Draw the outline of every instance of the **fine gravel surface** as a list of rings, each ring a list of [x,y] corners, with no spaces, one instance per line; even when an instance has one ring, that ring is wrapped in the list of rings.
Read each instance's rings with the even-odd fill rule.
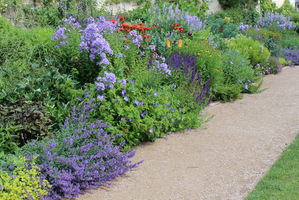
[[[113,186],[104,186],[88,191],[75,200],[168,200],[202,200],[238,200],[245,199],[282,153],[295,138],[299,131],[299,67],[285,67],[279,75],[272,75],[265,77],[262,88],[269,88],[261,93],[255,94],[245,94],[242,99],[229,103],[217,103],[206,108],[203,115],[207,112],[208,117],[214,115],[212,120],[204,124],[201,128],[183,133],[175,133],[169,136],[168,140],[162,138],[153,143],[147,143],[136,148],[137,153],[132,162],[145,161],[140,166],[120,177],[113,180]]]

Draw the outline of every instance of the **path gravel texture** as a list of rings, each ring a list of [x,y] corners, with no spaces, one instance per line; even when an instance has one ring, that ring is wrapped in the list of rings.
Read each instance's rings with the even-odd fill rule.
[[[215,115],[213,119],[198,129],[182,133],[177,133],[170,135],[169,140],[159,139],[153,143],[147,143],[136,148],[137,154],[133,159],[134,163],[144,159],[144,163],[126,174],[114,180],[112,186],[107,186],[88,191],[76,200],[100,200],[104,199],[111,200],[188,200],[238,200],[245,199],[282,153],[295,138],[299,131],[299,67],[285,67],[280,74],[267,76],[262,87],[269,89],[257,94],[245,94],[243,98],[232,103],[221,103],[207,107],[203,114],[207,112],[209,116]]]

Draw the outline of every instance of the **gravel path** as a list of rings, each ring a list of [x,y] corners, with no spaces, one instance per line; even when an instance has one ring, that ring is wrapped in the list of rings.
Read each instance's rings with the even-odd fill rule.
[[[183,133],[176,133],[170,136],[168,141],[159,138],[155,143],[147,143],[136,148],[137,153],[133,161],[146,160],[142,164],[132,171],[114,180],[111,187],[101,187],[89,191],[76,200],[100,200],[104,199],[111,200],[169,200],[181,200],[185,199],[198,200],[204,199],[211,200],[237,200],[244,199],[266,173],[299,132],[299,67],[292,68],[288,67],[284,68],[281,74],[268,76],[264,80],[263,88],[269,88],[263,92],[258,94],[244,95],[243,99],[238,100],[232,103],[218,104],[207,107],[208,116],[216,115],[211,121],[203,125],[202,128]]]

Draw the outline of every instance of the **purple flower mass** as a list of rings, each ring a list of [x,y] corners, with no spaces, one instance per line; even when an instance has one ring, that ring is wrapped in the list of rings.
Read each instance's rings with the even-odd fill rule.
[[[87,123],[90,114],[93,110],[95,105],[91,101],[86,103],[80,108],[74,106],[71,115],[66,120],[59,134],[55,135],[50,141],[39,141],[35,143],[29,151],[22,152],[27,159],[32,160],[33,155],[37,155],[36,165],[40,168],[41,174],[41,184],[45,177],[52,187],[48,195],[45,199],[54,200],[61,199],[62,197],[67,198],[79,197],[79,193],[84,193],[84,190],[94,188],[100,185],[107,185],[113,178],[123,174],[141,163],[131,164],[130,159],[135,155],[135,151],[121,152],[122,146],[114,146],[113,143],[114,138],[104,130],[108,125],[99,120],[94,120]]]

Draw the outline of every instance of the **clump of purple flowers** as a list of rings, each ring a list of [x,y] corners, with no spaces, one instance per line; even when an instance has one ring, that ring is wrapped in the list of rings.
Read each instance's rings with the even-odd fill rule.
[[[174,4],[164,4],[162,10],[159,7],[159,5],[152,6],[149,10],[149,16],[157,16],[154,18],[152,18],[150,23],[165,27],[165,28],[170,25],[171,30],[174,23],[176,23],[180,24],[180,26],[184,27],[184,31],[185,30],[192,33],[193,32],[203,30],[205,29],[205,20],[201,21],[197,16],[193,16],[187,12],[186,13],[179,9],[177,4],[175,8],[174,9]]]
[[[86,20],[86,29],[80,29],[82,28],[77,19],[74,18],[72,14],[69,17],[62,20],[66,25],[66,27],[60,27],[59,25],[57,30],[52,37],[52,40],[59,40],[62,47],[69,42],[64,40],[67,39],[66,31],[70,32],[70,29],[67,29],[70,27],[77,30],[82,33],[80,47],[79,51],[87,53],[91,61],[95,61],[94,60],[98,54],[101,58],[101,61],[96,64],[105,66],[109,64],[109,60],[107,58],[106,54],[114,55],[109,43],[108,43],[103,36],[103,34],[109,31],[112,33],[116,30],[117,25],[110,21],[105,20],[105,18],[101,16],[97,21],[91,17]],[[57,44],[56,47],[60,47]]]
[[[276,74],[280,73],[281,70],[283,66],[282,64],[277,57],[271,56],[263,66],[261,66],[262,72],[262,73],[266,75],[269,74]]]
[[[299,48],[297,46],[293,46],[293,47],[286,48],[285,51],[285,59],[292,62],[291,64],[294,65],[298,65],[299,63]]]
[[[24,152],[27,158],[32,159],[33,155],[37,155],[36,163],[40,168],[42,173],[53,187],[46,199],[60,199],[63,197],[70,198],[77,197],[87,189],[94,188],[100,185],[110,185],[109,181],[135,167],[141,163],[131,164],[130,160],[135,154],[134,149],[125,153],[120,153],[123,143],[119,146],[113,146],[114,137],[108,134],[104,129],[109,126],[101,120],[96,120],[88,122],[89,117],[95,106],[91,101],[83,104],[81,108],[74,106],[70,117],[66,119],[61,131],[51,140],[32,143],[29,151]]]
[[[168,66],[165,62],[165,58],[160,56],[157,54],[153,54],[151,57],[151,58],[148,65],[148,68],[149,70],[151,66],[155,71],[161,71],[162,75],[166,76],[166,77],[171,75],[171,71],[168,67]]]
[[[196,97],[196,102],[200,104],[203,104],[209,96],[210,88],[210,77],[207,82],[202,86],[201,81],[201,77],[196,70],[197,55],[190,55],[190,51],[187,55],[186,52],[182,54],[178,51],[170,56],[167,63],[177,75],[181,71],[185,77],[185,80],[189,80],[188,81],[193,88],[193,96]]]
[[[294,29],[296,26],[292,24],[292,20],[291,22],[290,19],[292,17],[285,17],[276,12],[277,13],[273,13],[267,12],[264,16],[260,18],[260,19],[257,23],[258,26],[261,27],[277,27],[280,29],[286,30],[287,29]]]

